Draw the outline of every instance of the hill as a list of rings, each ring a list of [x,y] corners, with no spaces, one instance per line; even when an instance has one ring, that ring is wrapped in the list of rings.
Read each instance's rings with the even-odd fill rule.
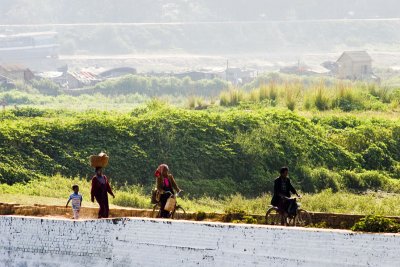
[[[372,119],[361,120],[351,116],[314,116],[310,119],[285,110],[256,108],[252,110],[230,109],[203,111],[194,111],[175,108],[156,101],[127,113],[89,111],[83,112],[66,112],[29,109],[12,110],[1,115],[0,138],[2,142],[0,154],[0,182],[9,184],[57,174],[69,177],[90,177],[92,172],[87,160],[91,154],[106,151],[110,156],[110,165],[106,171],[115,185],[134,184],[144,185],[148,190],[154,183],[153,172],[158,164],[164,162],[169,164],[179,183],[193,195],[221,196],[239,192],[247,196],[256,196],[270,190],[278,169],[283,165],[290,165],[292,177],[296,185],[306,192],[317,192],[324,189],[364,191],[369,189],[391,191],[399,191],[397,180],[400,176],[400,125],[398,120]]]

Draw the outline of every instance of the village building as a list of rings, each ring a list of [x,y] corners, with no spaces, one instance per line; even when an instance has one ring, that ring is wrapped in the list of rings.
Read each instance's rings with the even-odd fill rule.
[[[87,86],[92,86],[96,84],[101,81],[103,80],[96,75],[90,72],[82,71],[73,72],[71,71],[67,72],[67,78],[68,88],[71,89],[81,88]]]
[[[48,71],[50,72],[46,72],[36,73],[35,76],[40,79],[45,79],[50,80],[58,85],[63,88],[66,88],[68,83],[67,78],[66,72],[54,71]]]
[[[1,79],[10,82],[20,81],[27,82],[35,78],[35,77],[32,71],[28,68],[24,67],[20,65],[1,65],[0,68],[0,75]]]
[[[225,74],[225,80],[229,81],[236,85],[250,82],[256,78],[257,76],[257,71],[256,71],[252,69],[244,69],[236,67],[227,67],[224,74]]]
[[[337,77],[340,79],[363,80],[368,80],[373,78],[372,65],[372,59],[369,54],[365,51],[344,51],[337,61],[338,68],[337,69]]]
[[[196,81],[204,79],[213,79],[218,77],[218,74],[212,71],[202,70],[198,71],[194,70],[192,71],[188,71],[177,73],[174,74],[174,77],[181,79],[187,77],[189,77],[191,80]]]

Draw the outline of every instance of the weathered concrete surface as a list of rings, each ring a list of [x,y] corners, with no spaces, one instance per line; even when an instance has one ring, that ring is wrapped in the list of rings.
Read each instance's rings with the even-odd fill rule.
[[[46,205],[24,205],[5,203],[0,203],[0,215],[13,215],[34,216],[38,216],[42,217],[47,216],[57,217],[72,218],[72,213],[71,208],[65,208],[64,206]],[[332,213],[310,212],[313,224],[325,223],[326,227],[340,229],[349,229],[365,215],[342,214]],[[114,208],[110,210],[110,217],[151,217],[152,210],[146,209],[122,208]],[[97,218],[98,214],[98,208],[83,207],[80,213],[80,217],[84,219]],[[206,219],[214,221],[225,221],[225,214],[217,213],[206,214]],[[186,215],[186,219],[191,220],[195,220],[196,214],[188,212]],[[251,215],[262,223],[264,219],[265,215]],[[393,219],[400,223],[400,217],[391,217],[387,217]]]
[[[354,233],[348,231],[258,226],[231,224],[188,222],[137,218],[111,219],[78,221],[46,219],[25,217],[0,216],[0,266],[14,267],[19,266],[87,266],[203,266],[399,266],[400,258],[400,234],[370,234]]]

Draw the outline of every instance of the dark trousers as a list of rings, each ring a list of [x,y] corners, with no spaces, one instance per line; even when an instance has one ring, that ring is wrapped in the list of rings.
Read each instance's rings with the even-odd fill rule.
[[[297,205],[295,200],[293,199],[287,199],[281,198],[278,206],[279,210],[289,213],[291,215],[293,215],[297,209]]]
[[[167,201],[170,196],[170,194],[161,194],[160,199],[161,208],[160,209],[160,217],[163,218],[169,218],[170,216],[170,212],[165,210],[164,209],[165,206]]]
[[[98,218],[108,218],[109,216],[109,205],[107,192],[100,192],[102,193],[97,196],[96,197],[96,201],[98,202],[99,206]]]

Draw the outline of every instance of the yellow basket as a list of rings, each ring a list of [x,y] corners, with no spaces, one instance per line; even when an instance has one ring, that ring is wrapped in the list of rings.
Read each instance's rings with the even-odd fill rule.
[[[173,197],[169,197],[164,208],[164,210],[169,211],[167,212],[172,212],[175,208],[176,203],[176,199]]]
[[[108,155],[104,153],[100,153],[99,155],[94,155],[90,156],[90,162],[91,166],[95,168],[98,167],[106,167],[108,164],[109,159]]]

